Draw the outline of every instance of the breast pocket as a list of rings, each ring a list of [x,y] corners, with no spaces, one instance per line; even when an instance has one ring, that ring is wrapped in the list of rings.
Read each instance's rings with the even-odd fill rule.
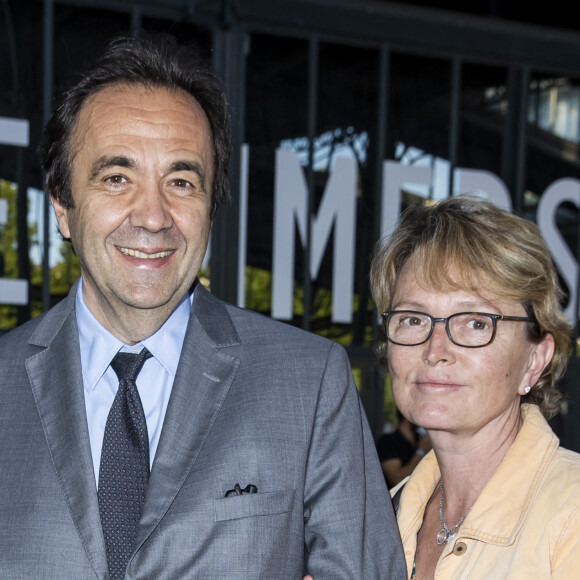
[[[266,493],[254,493],[218,499],[214,499],[214,515],[215,521],[221,521],[260,516],[266,516],[286,513],[292,510],[295,492],[292,490],[279,491]]]

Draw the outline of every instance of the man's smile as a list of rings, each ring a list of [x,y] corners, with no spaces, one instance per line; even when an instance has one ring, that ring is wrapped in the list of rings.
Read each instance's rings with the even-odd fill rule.
[[[117,245],[117,249],[122,253],[128,256],[135,257],[141,259],[158,259],[167,257],[172,254],[174,250],[167,250],[154,253],[148,254],[142,251],[128,248],[118,247]]]

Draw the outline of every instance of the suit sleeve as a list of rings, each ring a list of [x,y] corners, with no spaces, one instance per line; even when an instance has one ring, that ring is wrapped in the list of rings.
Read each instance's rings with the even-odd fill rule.
[[[320,387],[310,444],[304,494],[306,560],[305,569],[315,580],[334,579],[397,579],[406,577],[402,550],[398,531],[389,497],[380,468],[373,439],[356,390],[347,357],[343,348],[335,344],[330,349]]]

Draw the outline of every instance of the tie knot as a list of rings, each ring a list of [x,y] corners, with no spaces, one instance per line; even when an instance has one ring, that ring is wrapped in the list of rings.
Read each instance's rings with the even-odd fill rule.
[[[152,356],[150,352],[144,347],[139,353],[135,354],[134,353],[120,352],[114,357],[110,364],[120,381],[125,380],[135,381],[146,360]]]

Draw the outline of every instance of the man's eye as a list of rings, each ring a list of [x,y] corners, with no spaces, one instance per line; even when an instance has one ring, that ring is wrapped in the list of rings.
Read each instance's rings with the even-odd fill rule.
[[[186,188],[193,187],[191,183],[191,182],[188,181],[184,179],[177,179],[173,181],[174,185],[179,188]]]
[[[115,175],[107,177],[105,181],[115,184],[119,184],[123,183],[127,181],[126,178],[120,175]]]

